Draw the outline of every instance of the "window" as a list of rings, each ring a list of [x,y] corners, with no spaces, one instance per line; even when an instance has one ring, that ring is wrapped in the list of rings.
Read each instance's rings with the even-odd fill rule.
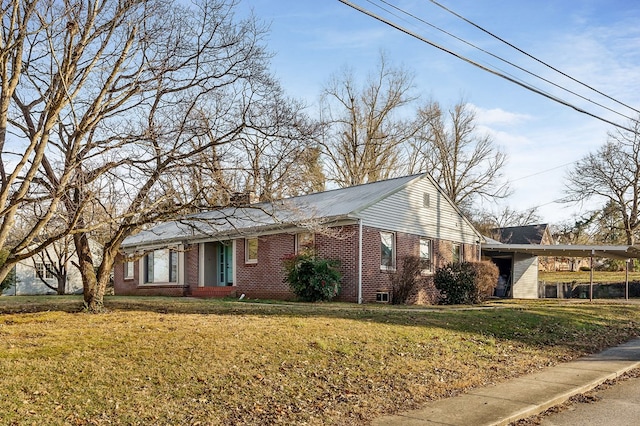
[[[45,279],[54,279],[55,277],[54,273],[52,272],[53,270],[52,265],[48,263],[36,262],[35,264],[36,276]]]
[[[306,232],[296,234],[296,245],[295,249],[296,253],[305,252],[313,250],[315,243],[315,238],[314,233]]]
[[[395,270],[395,234],[391,232],[380,232],[381,242],[381,270]]]
[[[455,263],[459,263],[463,261],[463,250],[462,245],[458,244],[453,244],[452,251],[452,262]]]
[[[258,238],[250,238],[245,240],[245,257],[246,263],[257,263],[258,259]]]
[[[420,258],[421,270],[424,272],[431,272],[432,268],[432,240],[424,238],[420,238]]]
[[[147,254],[144,258],[144,283],[176,283],[178,280],[178,255],[177,251],[168,249],[163,249],[161,250],[156,250]]]
[[[430,207],[430,198],[429,194],[425,192],[424,194],[423,192],[423,207],[428,208]]]
[[[132,261],[128,261],[124,263],[124,279],[133,279],[134,277],[134,262]]]

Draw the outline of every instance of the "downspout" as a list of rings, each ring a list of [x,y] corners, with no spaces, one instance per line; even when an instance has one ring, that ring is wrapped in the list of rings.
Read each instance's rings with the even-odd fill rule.
[[[363,237],[363,228],[362,219],[358,219],[359,226],[358,257],[358,304],[363,304],[362,285],[362,255],[363,249],[362,251]]]

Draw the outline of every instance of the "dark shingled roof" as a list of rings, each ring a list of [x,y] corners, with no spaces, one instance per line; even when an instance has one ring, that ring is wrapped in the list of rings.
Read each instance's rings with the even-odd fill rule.
[[[513,227],[497,228],[492,230],[493,235],[497,236],[499,241],[504,244],[534,244],[541,245],[545,232],[548,227],[548,224],[538,224],[536,225],[519,226]]]

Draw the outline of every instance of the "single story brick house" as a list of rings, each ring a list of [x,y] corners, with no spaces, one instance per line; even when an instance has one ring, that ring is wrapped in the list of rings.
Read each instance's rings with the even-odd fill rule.
[[[232,295],[252,298],[293,299],[294,295],[283,281],[282,259],[306,247],[313,247],[319,256],[339,260],[342,274],[342,291],[337,300],[359,303],[383,301],[388,297],[390,278],[405,255],[421,256],[424,275],[429,276],[438,267],[455,260],[479,260],[482,237],[428,174],[420,174],[280,200],[275,202],[220,209],[158,224],[126,239],[122,247],[122,258],[116,264],[114,272],[114,290],[117,295],[223,296]],[[417,301],[428,301],[430,288],[424,288],[416,295]]]

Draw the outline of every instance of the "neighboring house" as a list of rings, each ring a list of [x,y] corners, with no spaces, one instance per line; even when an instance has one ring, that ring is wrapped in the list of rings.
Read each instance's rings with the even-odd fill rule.
[[[536,224],[534,225],[516,226],[512,227],[496,228],[492,230],[492,238],[504,244],[524,244],[547,245],[553,245],[554,241],[551,233],[548,224]],[[538,268],[542,271],[556,271],[556,257],[542,257],[538,259]]]
[[[283,280],[282,259],[303,248],[313,247],[320,257],[340,260],[342,276],[342,290],[338,300],[350,302],[370,302],[387,300],[391,277],[405,255],[420,256],[424,267],[423,274],[428,277],[439,267],[456,260],[478,260],[480,256],[480,235],[428,174],[420,174],[249,206],[221,209],[159,224],[125,240],[122,246],[123,254],[114,269],[114,290],[117,295],[223,296],[230,295],[257,298],[290,299],[295,297]],[[429,284],[415,295],[415,301],[429,301],[435,290],[431,279]]]
[[[549,245],[554,244],[553,239],[547,224],[538,224],[534,225],[530,225],[499,228],[492,229],[492,238],[504,244],[528,244]]]
[[[558,243],[554,239],[547,224],[532,225],[498,228],[492,230],[492,238],[504,244],[523,244],[546,245],[555,245]],[[590,262],[589,258],[579,257],[556,256],[538,257],[538,269],[541,271],[577,271],[582,267],[590,267]]]
[[[4,290],[1,295],[32,295],[57,294],[56,290],[60,284],[66,294],[81,293],[83,288],[82,277],[77,267],[72,265],[78,261],[72,239],[63,239],[53,243],[41,252],[16,264],[15,268],[16,280],[14,285]],[[101,256],[101,249],[98,243],[90,240],[91,250],[95,260],[99,260]]]

